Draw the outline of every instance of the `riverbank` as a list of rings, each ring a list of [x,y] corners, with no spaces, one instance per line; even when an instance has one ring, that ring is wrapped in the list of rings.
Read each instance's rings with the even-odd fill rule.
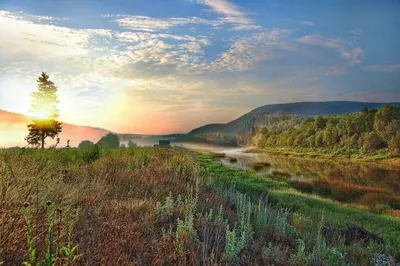
[[[305,239],[316,233],[318,227],[322,219],[325,226],[335,228],[346,227],[348,224],[355,223],[369,230],[376,231],[380,231],[382,236],[386,242],[390,244],[393,254],[400,258],[400,219],[392,216],[373,213],[357,209],[340,204],[331,200],[300,192],[290,187],[288,183],[274,180],[271,178],[266,178],[249,171],[235,169],[223,166],[220,162],[211,156],[207,155],[199,155],[196,160],[201,164],[201,169],[214,178],[218,186],[234,186],[240,193],[245,193],[255,199],[263,195],[268,195],[268,201],[275,205],[292,210],[292,218],[291,222]],[[340,249],[349,249],[349,247],[342,246]]]
[[[276,154],[286,156],[304,157],[308,158],[321,159],[325,160],[328,159],[342,160],[348,161],[354,163],[366,163],[387,164],[389,165],[400,166],[400,157],[390,158],[386,154],[382,153],[372,154],[362,154],[354,152],[355,153],[346,154],[332,153],[332,150],[326,150],[320,149],[316,151],[314,150],[307,150],[303,149],[301,150],[296,150],[284,148],[265,148],[261,149],[259,148],[249,147],[242,152],[247,153],[265,153]]]

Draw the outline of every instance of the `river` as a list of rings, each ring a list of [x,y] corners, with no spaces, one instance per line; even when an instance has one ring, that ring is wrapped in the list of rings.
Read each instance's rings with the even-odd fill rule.
[[[364,205],[377,204],[385,204],[394,209],[400,209],[400,167],[385,164],[353,162],[345,159],[328,159],[312,158],[264,153],[244,153],[242,148],[233,148],[219,147],[207,145],[195,145],[185,144],[181,146],[191,149],[202,149],[215,152],[225,153],[226,157],[220,159],[223,164],[230,167],[254,171],[258,174],[267,177],[279,177],[279,179],[291,183],[293,187],[302,191],[334,199],[335,200]],[[260,169],[254,170],[256,164],[267,166]]]

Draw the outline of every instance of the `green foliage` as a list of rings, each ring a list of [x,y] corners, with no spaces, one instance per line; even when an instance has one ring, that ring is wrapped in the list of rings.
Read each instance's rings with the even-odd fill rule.
[[[137,144],[131,140],[129,140],[128,143],[128,147],[131,148],[137,147]]]
[[[377,254],[377,255],[375,259],[375,265],[378,266],[391,266],[396,265],[396,261],[395,260],[392,256],[385,254]]]
[[[324,117],[320,116],[318,116],[315,120],[315,127],[317,130],[321,130],[325,129],[326,125],[326,121]]]
[[[234,186],[238,192],[247,194],[253,199],[259,199],[260,196],[268,192],[268,199],[271,204],[277,204],[281,207],[272,212],[266,203],[261,203],[259,208],[257,204],[252,216],[252,222],[253,228],[257,235],[269,228],[277,230],[281,233],[286,234],[288,239],[303,238],[304,242],[313,249],[316,260],[320,261],[324,261],[329,248],[321,237],[320,233],[318,238],[314,236],[314,232],[320,232],[314,228],[321,228],[314,217],[320,217],[323,209],[325,219],[330,225],[341,226],[345,226],[349,220],[356,222],[369,230],[379,230],[381,235],[390,246],[395,250],[400,250],[400,240],[396,235],[400,234],[400,223],[397,218],[384,215],[379,215],[368,212],[358,210],[338,204],[330,200],[299,192],[286,186],[286,183],[270,180],[263,177],[259,179],[256,175],[250,172],[225,167],[209,156],[200,155],[197,158],[201,165],[201,174],[212,176],[212,180],[205,179],[205,185],[217,189],[217,187],[227,187]],[[291,218],[289,213],[285,208],[292,210],[294,216],[303,218],[296,220],[296,226],[303,230],[296,233],[290,222]],[[233,236],[233,230],[229,230],[230,243],[235,243]],[[280,219],[275,218],[279,213],[282,215]],[[229,193],[221,192],[228,196],[230,199]],[[400,255],[398,251],[391,254],[395,254]]]
[[[85,140],[81,142],[80,142],[78,146],[79,149],[87,149],[95,144],[91,141],[89,140]]]
[[[330,248],[327,253],[325,258],[326,260],[326,264],[329,266],[341,266],[346,264],[345,261],[345,256],[341,253],[335,248]]]
[[[28,136],[25,139],[30,145],[37,146],[41,145],[42,150],[44,147],[46,138],[49,137],[53,139],[62,131],[62,123],[58,121],[59,111],[57,107],[59,102],[56,95],[57,89],[53,82],[49,80],[49,76],[44,72],[42,72],[37,81],[38,91],[32,93],[31,111],[33,115],[32,123],[27,125],[29,132]]]
[[[194,218],[192,214],[188,214],[190,215],[185,215],[185,216],[184,220],[177,219],[177,227],[175,235],[175,248],[177,249],[178,253],[182,255],[184,252],[184,245],[185,241],[196,240],[197,238],[197,233],[195,228],[194,227]]]
[[[96,144],[88,147],[88,149],[84,150],[82,154],[83,161],[87,163],[91,163],[99,159],[100,157],[101,152],[100,148],[98,144]]]
[[[68,238],[67,245],[63,245],[59,246],[55,241],[54,236],[54,226],[56,210],[55,209],[55,204],[50,201],[46,202],[47,225],[46,229],[47,233],[46,242],[46,250],[42,259],[37,258],[37,248],[35,245],[38,236],[33,236],[32,227],[32,220],[29,203],[24,203],[24,217],[25,219],[27,232],[26,233],[27,241],[28,261],[24,261],[22,265],[29,266],[52,266],[56,265],[57,261],[65,261],[67,265],[72,265],[70,264],[83,255],[77,253],[78,245],[73,245],[72,236],[73,238],[74,221],[69,210],[67,211],[68,221]],[[62,212],[60,209],[56,211],[60,216]]]
[[[322,151],[326,150],[330,152],[344,152],[353,153],[357,151],[361,151],[365,153],[374,153],[382,150],[386,153],[390,151],[393,156],[399,154],[400,148],[400,107],[387,105],[378,110],[364,108],[361,112],[336,116],[319,116],[314,119],[309,119],[289,118],[283,117],[280,121],[260,127],[251,139],[251,143],[260,148],[269,147],[275,147],[295,149],[305,149]]]
[[[234,190],[231,189],[226,192],[229,199],[231,203],[235,204],[236,208],[238,223],[231,231],[228,225],[226,232],[226,236],[225,255],[226,259],[230,262],[234,262],[238,259],[238,255],[242,249],[246,246],[253,233],[251,220],[252,208],[252,204],[251,200],[248,196],[244,194],[238,193]]]
[[[27,240],[28,257],[28,261],[24,262],[24,265],[28,266],[35,265],[36,259],[35,237],[33,237],[32,232],[31,217],[30,212],[29,203],[25,203],[24,206],[24,216],[26,224],[27,232],[26,234]]]
[[[171,191],[169,194],[167,197],[166,196],[165,203],[163,204],[159,202],[156,203],[156,211],[157,215],[159,215],[172,216],[174,211],[174,199]]]
[[[264,256],[267,258],[271,265],[280,265],[284,263],[288,253],[289,253],[289,251],[288,247],[286,247],[279,245],[274,246],[270,241],[264,251]]]
[[[54,205],[55,204],[50,201],[49,200],[46,204],[47,216],[47,251],[46,251],[44,259],[42,260],[42,264],[47,266],[51,266],[55,264],[56,260],[56,256],[55,251],[53,246],[54,244],[54,234],[53,230],[54,226]]]
[[[298,239],[297,242],[297,252],[292,254],[290,257],[289,262],[290,265],[294,265],[307,266],[307,260],[306,247],[304,241],[300,239]]]
[[[83,254],[78,254],[79,245],[73,243],[73,233],[76,220],[75,220],[78,215],[78,210],[76,210],[75,216],[69,208],[67,211],[67,221],[68,219],[67,227],[68,225],[67,232],[67,241],[66,245],[62,245],[60,248],[60,253],[66,265],[73,265],[79,258],[83,256]]]
[[[116,149],[120,147],[120,141],[118,135],[112,133],[108,133],[108,134],[102,137],[97,143],[101,148],[106,149]]]

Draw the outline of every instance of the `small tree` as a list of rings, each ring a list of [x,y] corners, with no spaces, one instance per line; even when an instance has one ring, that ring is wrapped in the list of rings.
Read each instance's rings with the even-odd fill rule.
[[[85,140],[81,142],[80,142],[78,146],[79,149],[87,149],[93,145],[95,144],[89,140]]]
[[[32,92],[31,110],[30,110],[32,117],[32,123],[27,125],[29,133],[25,140],[31,145],[37,146],[41,145],[44,150],[45,140],[48,136],[53,139],[62,131],[62,124],[58,121],[59,111],[57,107],[59,102],[56,95],[57,89],[53,82],[49,80],[49,76],[44,71],[37,80],[38,91],[33,93]]]
[[[128,147],[130,148],[137,147],[137,144],[131,140],[129,140],[128,143]]]
[[[315,126],[317,130],[323,130],[326,126],[326,120],[323,118],[325,117],[319,116],[315,119]]]
[[[364,152],[372,152],[378,149],[382,145],[382,141],[379,136],[375,131],[370,132],[364,133],[363,144],[363,146],[362,147]]]
[[[400,133],[397,133],[396,135],[392,137],[389,143],[389,149],[391,152],[392,153],[396,155],[400,154]]]
[[[120,141],[118,135],[111,133],[109,133],[101,138],[97,144],[102,148],[106,148],[115,149],[120,147]]]

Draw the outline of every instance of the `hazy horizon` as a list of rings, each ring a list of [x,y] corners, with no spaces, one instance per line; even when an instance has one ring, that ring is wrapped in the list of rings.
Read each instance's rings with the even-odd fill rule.
[[[213,123],[226,123],[262,105],[289,102],[346,100],[372,102],[400,102],[399,84],[400,60],[400,35],[398,31],[400,24],[400,2],[390,1],[326,1],[322,2],[308,1],[272,1],[208,0],[140,1],[64,1],[5,0],[0,6],[0,37],[0,109],[27,115],[30,105],[30,93],[36,90],[36,80],[42,71],[46,72],[58,88],[60,120],[73,124],[98,127],[120,133],[163,134],[187,132],[202,125]]]

